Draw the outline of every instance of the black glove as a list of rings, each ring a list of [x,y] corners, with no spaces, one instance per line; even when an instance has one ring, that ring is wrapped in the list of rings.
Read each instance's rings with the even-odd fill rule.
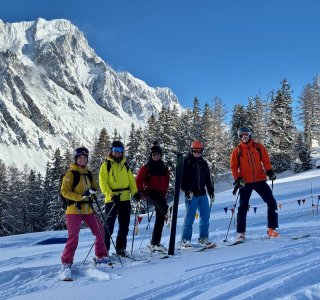
[[[190,191],[186,190],[185,193],[185,197],[187,200],[191,200],[193,195],[191,194],[194,194]]]
[[[141,195],[138,191],[137,193],[133,195],[133,199],[137,202],[141,200]]]
[[[240,189],[244,187],[245,185],[245,181],[242,177],[238,177],[233,184],[234,186],[240,188]]]
[[[87,198],[91,196],[91,194],[89,190],[86,190],[82,195],[83,201],[86,197]]]
[[[214,192],[211,192],[209,193],[210,203],[213,203],[215,199]]]
[[[115,203],[119,203],[121,199],[120,196],[120,194],[116,194],[111,197],[111,201],[113,201]]]
[[[269,178],[269,180],[273,180],[272,181],[276,179],[276,172],[271,169],[268,169],[266,173]]]

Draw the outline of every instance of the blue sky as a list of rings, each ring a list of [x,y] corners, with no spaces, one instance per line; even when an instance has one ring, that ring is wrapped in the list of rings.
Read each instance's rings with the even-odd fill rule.
[[[248,97],[260,94],[264,100],[270,91],[279,89],[282,78],[287,78],[293,91],[294,100],[299,97],[303,86],[313,81],[313,77],[320,72],[320,41],[319,37],[320,23],[320,0],[270,0],[266,1],[256,0],[160,0],[54,0],[50,1],[38,0],[11,0],[1,2],[0,18],[5,22],[29,21],[41,17],[48,20],[60,18],[68,19],[84,33],[90,45],[102,59],[117,71],[125,70],[152,86],[165,86],[171,88],[176,94],[184,107],[192,107],[193,97],[198,97],[202,105],[206,102],[210,103],[214,97],[219,96],[230,110],[237,103],[247,105]]]

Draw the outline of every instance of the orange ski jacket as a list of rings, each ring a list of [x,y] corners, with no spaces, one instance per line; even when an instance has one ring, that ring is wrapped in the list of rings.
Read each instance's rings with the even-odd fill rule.
[[[242,177],[246,183],[249,183],[267,180],[266,171],[272,169],[270,158],[265,147],[260,143],[255,142],[251,139],[246,144],[241,141],[239,145],[233,149],[230,160],[230,166],[232,174],[235,181],[238,177]]]

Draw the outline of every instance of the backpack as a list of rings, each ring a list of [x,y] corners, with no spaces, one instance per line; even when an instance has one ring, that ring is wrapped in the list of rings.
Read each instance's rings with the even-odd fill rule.
[[[74,203],[76,203],[76,201],[71,200],[64,197],[61,193],[61,189],[62,181],[66,173],[62,175],[60,181],[60,199],[61,207],[65,210],[67,207],[68,206]],[[74,191],[75,187],[76,187],[80,180],[80,175],[79,171],[73,170],[71,170],[71,171],[73,175],[73,180],[72,187],[71,191]],[[92,183],[93,177],[91,172],[89,170],[87,174],[84,175],[88,175],[89,179],[92,185]]]

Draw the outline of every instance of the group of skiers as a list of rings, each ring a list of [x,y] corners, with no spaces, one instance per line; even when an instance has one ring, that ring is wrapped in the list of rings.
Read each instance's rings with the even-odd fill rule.
[[[111,146],[109,155],[99,169],[99,184],[105,200],[105,221],[103,226],[94,210],[93,201],[98,188],[96,181],[87,167],[89,152],[87,148],[83,147],[75,149],[74,160],[63,179],[61,187],[61,194],[69,201],[66,211],[66,221],[68,232],[68,238],[61,259],[63,272],[71,276],[71,268],[78,243],[81,222],[84,221],[91,230],[95,238],[95,263],[109,263],[110,239],[113,243],[112,236],[116,219],[119,223],[117,237],[114,245],[117,256],[127,256],[126,248],[129,229],[131,209],[131,198],[135,201],[145,201],[148,207],[155,206],[155,222],[149,247],[153,251],[166,251],[165,246],[160,243],[164,224],[168,217],[167,195],[169,186],[169,169],[162,159],[162,149],[157,145],[152,145],[147,163],[140,168],[135,178],[126,161],[124,144],[119,141],[114,141]],[[244,240],[246,229],[246,216],[252,191],[255,190],[262,198],[268,207],[268,236],[273,237],[279,236],[276,230],[278,226],[277,203],[267,182],[267,176],[272,180],[276,180],[276,173],[273,171],[268,153],[263,145],[253,140],[251,128],[241,127],[238,131],[240,142],[234,149],[231,155],[230,164],[235,187],[239,188],[240,202],[237,217],[237,227],[238,239]],[[204,144],[197,140],[192,142],[190,152],[184,160],[181,185],[181,189],[185,194],[186,213],[182,233],[181,248],[187,248],[192,247],[192,229],[197,210],[199,210],[200,216],[198,241],[200,245],[207,246],[213,245],[209,239],[209,228],[210,208],[215,198],[214,193],[214,185],[212,181],[207,161],[203,158]],[[79,174],[78,183],[74,186],[75,172]]]

